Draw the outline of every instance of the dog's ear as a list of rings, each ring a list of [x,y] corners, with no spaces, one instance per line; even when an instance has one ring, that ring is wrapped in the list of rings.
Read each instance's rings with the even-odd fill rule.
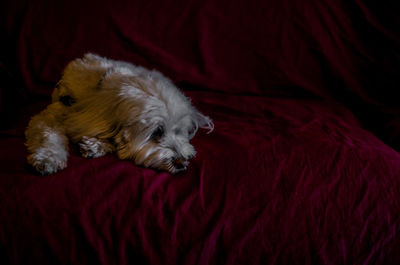
[[[214,125],[212,121],[209,117],[204,115],[201,113],[197,111],[196,111],[195,115],[197,122],[199,128],[208,129],[208,133],[210,133],[213,131],[214,127]]]
[[[210,133],[213,131],[214,127],[214,125],[212,121],[209,117],[204,115],[198,111],[196,109],[192,116],[193,128],[189,131],[190,139],[193,138],[199,128],[208,129],[208,132],[206,133]]]

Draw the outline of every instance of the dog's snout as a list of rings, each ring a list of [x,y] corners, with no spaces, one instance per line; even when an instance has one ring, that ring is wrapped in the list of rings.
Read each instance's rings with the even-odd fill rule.
[[[174,158],[173,160],[173,164],[176,170],[185,170],[189,163],[187,160],[182,157],[178,157],[180,158]]]
[[[189,160],[193,158],[195,156],[196,152],[193,146],[187,143],[182,143],[179,145],[177,144],[171,145],[170,149],[174,152],[175,155],[174,160],[181,159],[185,160]]]

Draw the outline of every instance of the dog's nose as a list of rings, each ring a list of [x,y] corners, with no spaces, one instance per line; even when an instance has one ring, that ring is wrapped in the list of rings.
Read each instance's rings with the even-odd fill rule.
[[[173,162],[175,169],[180,170],[185,170],[189,163],[186,159],[182,158],[175,158]]]

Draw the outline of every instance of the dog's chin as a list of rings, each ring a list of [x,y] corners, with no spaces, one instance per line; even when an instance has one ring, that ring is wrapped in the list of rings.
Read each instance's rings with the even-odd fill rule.
[[[169,163],[165,165],[167,166],[163,166],[157,169],[161,170],[164,170],[170,172],[172,174],[176,174],[178,173],[186,170],[189,163],[190,162],[186,161],[183,163],[179,164]]]
[[[145,167],[156,169],[156,170],[167,171],[173,174],[175,174],[186,170],[189,164],[189,159],[195,156],[195,151],[194,151],[184,157],[180,155],[168,148],[161,148],[160,146],[148,144],[142,147],[141,149],[134,152],[133,159],[136,164],[141,165]]]
[[[177,158],[172,157],[168,159],[158,160],[154,160],[148,159],[144,161],[141,164],[146,167],[151,168],[152,168],[163,171],[167,171],[171,173],[171,174],[175,174],[186,170],[189,164],[189,161],[185,159],[181,158],[175,159]]]

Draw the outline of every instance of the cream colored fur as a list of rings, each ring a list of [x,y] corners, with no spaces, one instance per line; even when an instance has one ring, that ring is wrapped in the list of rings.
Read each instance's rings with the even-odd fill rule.
[[[193,146],[189,142],[199,128],[206,128],[213,131],[213,122],[194,108],[189,99],[182,94],[170,80],[157,71],[148,69],[125,62],[107,59],[94,54],[86,54],[83,58],[75,60],[68,64],[52,95],[52,103],[44,110],[32,118],[25,133],[27,139],[26,144],[29,152],[28,161],[33,167],[43,175],[54,173],[66,167],[68,154],[68,139],[79,145],[83,157],[98,157],[111,152],[116,152],[119,158],[132,160],[138,165],[164,170],[174,173],[184,170],[188,164],[188,160],[195,156],[196,152]]]

